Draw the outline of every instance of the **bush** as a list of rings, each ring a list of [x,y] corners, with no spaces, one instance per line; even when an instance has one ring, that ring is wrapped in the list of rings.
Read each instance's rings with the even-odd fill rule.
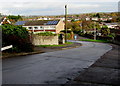
[[[115,41],[119,41],[120,43],[120,35],[118,35],[115,37]]]
[[[67,37],[66,35],[67,39],[71,39],[71,34],[69,33],[67,33]]]
[[[104,36],[104,37],[101,36],[97,36],[97,39],[102,40],[104,40],[109,41],[113,39],[110,37],[105,36],[107,37]]]
[[[21,26],[17,26],[6,24],[8,25],[4,25],[0,26],[2,27],[2,43],[3,41],[2,46],[14,45],[13,46],[13,48],[9,50],[6,51],[13,52],[28,52],[33,51],[33,46],[31,42],[30,43],[30,39],[28,31],[27,32],[26,28],[24,28]]]
[[[37,35],[44,36],[53,36],[57,35],[51,32],[43,32],[41,33],[37,33]]]
[[[84,36],[84,33],[81,32],[77,34],[80,36]]]

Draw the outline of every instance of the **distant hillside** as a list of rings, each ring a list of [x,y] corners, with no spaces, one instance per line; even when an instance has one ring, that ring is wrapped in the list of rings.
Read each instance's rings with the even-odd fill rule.
[[[85,19],[87,17],[91,17],[89,18],[93,17],[104,18],[108,18],[113,17],[111,18],[116,18],[120,15],[119,14],[118,12],[105,12],[107,13],[103,12],[98,12],[100,13],[89,13],[75,14],[68,14],[67,17],[69,19],[78,19],[76,18],[81,19]],[[46,18],[53,18],[51,19],[58,18],[64,18],[65,15],[58,15],[44,16],[35,15],[31,15],[29,16],[22,16],[23,20],[33,19]],[[0,16],[2,16],[1,13]]]

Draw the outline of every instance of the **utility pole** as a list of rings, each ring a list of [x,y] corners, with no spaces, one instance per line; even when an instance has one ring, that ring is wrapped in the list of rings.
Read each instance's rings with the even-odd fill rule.
[[[96,23],[94,21],[94,40],[96,40],[96,29],[95,25]]]
[[[65,44],[67,41],[67,5],[65,5]]]

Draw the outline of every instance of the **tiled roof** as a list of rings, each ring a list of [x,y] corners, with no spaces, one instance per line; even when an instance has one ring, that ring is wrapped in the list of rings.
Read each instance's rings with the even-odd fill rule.
[[[57,25],[59,21],[57,20],[53,21],[48,21],[46,25]]]
[[[59,21],[60,20],[39,20],[35,21],[19,21],[14,24],[17,25],[21,25],[28,26],[41,25],[57,25]]]
[[[25,26],[29,26],[40,25],[57,25],[59,21],[60,20],[40,20],[38,21],[30,21],[25,23]]]
[[[4,16],[5,17],[0,17],[0,23],[3,24],[11,24],[11,23],[8,18]]]
[[[28,21],[19,21],[14,24],[16,25],[23,25]]]

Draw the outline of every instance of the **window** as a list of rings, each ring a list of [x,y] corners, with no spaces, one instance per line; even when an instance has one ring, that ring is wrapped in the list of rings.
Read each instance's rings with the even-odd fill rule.
[[[38,27],[33,27],[36,29],[38,29]]]
[[[49,26],[45,26],[45,28],[49,28]]]
[[[40,28],[43,28],[41,25]]]
[[[32,27],[28,27],[28,29],[32,29]]]
[[[50,26],[51,28],[55,28],[55,26]]]

